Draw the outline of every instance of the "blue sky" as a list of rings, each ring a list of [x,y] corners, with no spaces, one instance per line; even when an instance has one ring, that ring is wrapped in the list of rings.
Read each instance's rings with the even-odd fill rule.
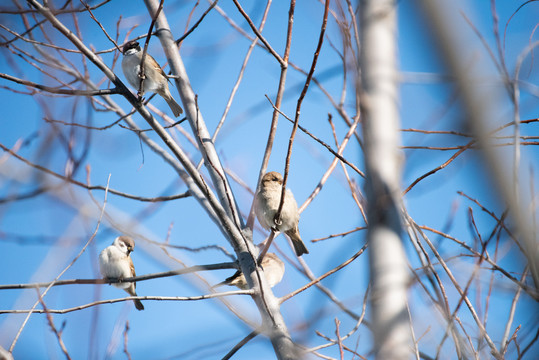
[[[135,359],[219,359],[250,330],[216,300],[171,302],[144,301],[146,310],[138,313],[129,302],[106,305],[54,317],[56,327],[64,326],[63,339],[72,358],[124,359],[122,333],[127,319],[130,325],[128,349]],[[58,189],[31,199],[0,205],[0,284],[50,281],[72,260],[96,229],[99,209],[85,190],[63,183]],[[188,198],[162,204],[143,203],[108,194],[105,216],[90,247],[61,278],[97,278],[97,254],[122,232],[129,232],[138,244],[132,256],[139,275],[181,267],[150,241],[162,242],[168,237],[171,244],[194,248],[215,244],[232,252],[231,247],[194,199]],[[7,91],[5,85],[24,90],[0,78],[0,94],[4,100],[0,143],[11,148],[19,139],[29,140],[17,153],[61,174],[65,173],[67,147],[57,132],[68,138],[74,132],[73,150],[77,157],[83,153],[86,131],[60,125],[56,134],[43,117],[103,126],[118,119],[114,114],[92,110],[87,99],[79,98],[76,109],[71,98],[27,96]],[[401,128],[466,131],[466,119],[457,102],[449,104],[455,92],[448,81],[417,80],[416,73],[447,74],[436,52],[436,45],[414,2],[399,1],[399,62],[406,81],[401,87]],[[482,234],[487,237],[496,222],[456,191],[468,194],[499,215],[504,211],[497,193],[478,153],[468,151],[444,170],[419,183],[403,200],[413,220],[473,244],[468,212],[470,206]],[[259,47],[253,53],[226,122],[215,144],[224,164],[254,189],[267,137],[272,110],[264,95],[274,98],[279,76],[279,63]],[[110,174],[110,188],[147,197],[180,193],[187,190],[173,169],[141,143],[136,134],[116,125],[107,131],[89,131],[90,148],[74,178],[86,183],[86,166],[91,167],[91,184],[105,185]],[[214,10],[183,44],[181,54],[209,130],[213,132],[218,123],[250,42],[233,30]],[[366,231],[315,243],[309,241],[365,225],[351,195],[340,164],[319,195],[301,215],[300,231],[311,253],[303,258],[317,277],[348,259],[366,243]],[[281,309],[294,339],[311,347],[325,342],[314,334],[315,329],[334,338],[334,318],[341,320],[344,334],[356,324],[316,289],[311,289],[286,302]],[[326,150],[300,131],[296,138],[288,183],[300,205],[306,200],[333,159]],[[309,67],[317,41],[323,7],[316,1],[301,1],[297,3],[290,60],[305,70]],[[339,142],[348,128],[316,85],[312,83],[301,111],[300,124],[335,148],[327,113],[332,114]],[[63,358],[44,315],[32,315],[13,353],[17,359]],[[355,312],[360,312],[369,275],[366,254],[341,271],[322,282]],[[132,34],[137,36],[146,32],[150,21],[143,3],[115,0],[93,13],[113,35],[120,13],[123,19],[120,29],[120,43],[132,25],[141,24]],[[336,23],[331,19],[315,75],[338,101],[342,84],[342,67],[337,53],[329,46],[343,47]],[[53,288],[46,297],[48,307],[58,309],[125,295],[111,286],[80,285]],[[0,198],[32,190],[43,175],[0,152]],[[506,61],[512,74],[518,54],[528,43],[537,20],[538,4],[529,4],[514,17],[507,30]],[[137,286],[138,295],[193,296],[208,292],[193,275],[140,282]],[[404,150],[403,189],[419,176],[447,160],[455,151]],[[491,297],[490,310],[487,330],[499,341],[513,292],[503,289],[511,284],[496,274],[495,294]],[[263,34],[279,53],[283,51],[289,4],[277,0],[273,4]],[[467,1],[460,8],[484,36],[490,46],[495,47],[490,2]],[[410,290],[417,337],[437,322],[433,308],[418,286]],[[485,86],[501,88],[493,65],[480,42],[462,19],[454,28],[465,33],[477,55],[476,61],[489,76]],[[53,82],[22,61],[14,68],[7,50],[2,47],[1,72],[47,85]],[[170,0],[164,8],[175,35],[182,35],[193,2]],[[170,253],[188,265],[230,261],[221,251],[215,249],[197,252],[170,249]],[[291,125],[281,117],[269,168],[282,172]],[[113,47],[86,13],[78,16],[85,43],[101,50]],[[27,309],[35,300],[35,291],[3,290],[0,299],[0,309]],[[290,68],[282,110],[292,117],[305,77]],[[445,146],[466,143],[450,135],[423,135],[403,133],[403,145]],[[236,359],[274,358],[270,342],[259,336],[238,352]],[[0,319],[0,346],[9,347],[24,316],[1,314]],[[281,297],[309,282],[288,263],[284,280],[273,289]],[[518,273],[523,261],[505,234],[500,241],[501,263]],[[528,331],[537,317],[537,307],[524,295],[514,321]],[[535,95],[523,88],[520,115],[522,119],[538,118],[537,88],[532,86]],[[538,147],[523,146],[522,172],[527,177],[531,167],[537,172]],[[521,2],[497,2],[501,35],[505,24]],[[366,356],[372,336],[364,326],[350,345]],[[525,60],[522,75],[529,84],[538,84],[537,57]],[[234,193],[243,213],[249,210],[253,195],[232,181]],[[351,141],[343,156],[363,170],[362,153],[357,141]],[[500,117],[493,120],[493,127],[512,120],[512,105],[503,92]],[[455,258],[449,262],[464,284],[473,264]],[[234,297],[230,301],[257,320],[258,312],[248,297]],[[248,27],[231,3],[218,4],[247,32]],[[261,1],[243,5],[257,24],[264,9]],[[161,65],[166,61],[158,40],[153,38],[148,49]],[[447,240],[436,239],[445,255],[459,254],[460,248]],[[184,137],[176,132],[178,140],[197,164],[201,157]],[[4,25],[23,31],[19,16],[1,15]],[[232,270],[202,274],[213,285],[231,274]],[[354,116],[353,85],[349,80],[345,106],[350,115]],[[490,273],[486,270],[475,290],[484,297]],[[412,266],[418,266],[417,257],[407,237],[403,237]],[[522,125],[522,135],[538,135],[538,124]],[[61,44],[73,48],[51,27],[47,34]],[[275,243],[289,257],[294,257],[282,236]],[[90,63],[90,76],[95,83],[103,77]],[[131,107],[118,94],[112,98],[128,112]],[[168,112],[163,100],[157,97],[151,103]],[[149,128],[139,115],[133,118],[141,128]],[[336,347],[320,352],[337,358]],[[266,232],[255,231],[255,242],[263,240]],[[112,66],[113,53],[102,55],[106,63]],[[92,195],[102,204],[104,192],[95,191]],[[64,15],[60,19],[73,27],[70,16]],[[196,10],[193,19],[198,19],[206,5]],[[80,63],[78,55],[66,54],[73,62]],[[462,320],[469,325],[470,317],[463,310]],[[348,168],[360,187],[364,183]],[[124,80],[118,63],[114,70]],[[433,329],[425,337],[440,335]],[[29,43],[19,46],[31,50]]]

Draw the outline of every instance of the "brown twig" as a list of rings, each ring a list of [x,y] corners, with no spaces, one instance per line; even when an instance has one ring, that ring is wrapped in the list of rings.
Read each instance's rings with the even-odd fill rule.
[[[329,0],[326,0],[324,9],[324,13],[318,43],[313,58],[310,70],[301,93],[298,99],[297,103],[293,129],[289,139],[289,143],[287,153],[283,178],[281,196],[279,206],[274,218],[275,225],[281,225],[281,214],[284,203],[287,182],[289,173],[290,161],[292,153],[292,148],[299,123],[299,119],[301,107],[303,100],[306,95],[308,89],[315,70],[318,59],[323,42],[326,28],[329,6]]]
[[[239,72],[238,77],[232,89],[226,104],[222,115],[212,137],[212,141],[216,141],[217,136],[224,123],[230,109],[233,101],[238,90],[248,63],[252,53],[254,49],[258,42],[258,38],[255,38],[251,43],[244,58],[242,65]],[[267,18],[270,8],[271,0],[267,1],[265,9],[259,27],[259,31],[262,32],[266,23]],[[199,168],[201,164],[200,162]]]
[[[217,4],[219,0],[215,0],[202,15],[196,23],[179,38],[179,39],[175,40],[176,45],[180,48],[182,44],[182,41],[190,35],[200,24],[206,16]]]
[[[222,360],[227,360],[231,358],[234,354],[251,340],[255,338],[259,333],[257,330],[254,330],[245,337],[238,343],[224,356],[223,356]]]
[[[281,69],[278,88],[275,100],[275,108],[280,109],[282,101],[284,95],[288,64],[291,46],[293,22],[295,9],[295,0],[291,0],[288,15],[288,22],[285,49],[281,64]],[[263,175],[266,171],[269,160],[271,154],[277,128],[279,114],[275,109],[272,114],[272,119],[261,166],[259,172],[257,183],[257,188]],[[247,227],[253,230],[254,222],[254,198],[253,198],[247,222]]]
[[[355,182],[350,177],[347,169],[344,163],[340,162],[347,181],[350,191],[350,193],[356,204],[361,213],[364,222],[368,225],[368,221],[362,201],[358,197],[357,193],[361,191],[357,187]],[[332,117],[328,115],[328,121],[331,125],[332,131],[334,138],[335,144],[337,148],[341,149],[337,136],[334,124],[333,125]],[[362,195],[361,193],[358,195]]]
[[[320,192],[334,170],[338,163],[340,159],[334,158],[330,165],[323,175],[322,175],[321,179],[304,203],[300,206],[299,211],[301,214],[306,208],[314,199]],[[349,142],[349,140],[360,122],[360,117],[358,113],[354,118],[354,122],[348,130],[342,142],[339,147],[338,152],[340,154],[342,154]],[[360,205],[360,213],[362,211]],[[361,171],[359,174],[362,175]]]
[[[126,355],[128,360],[131,360],[131,356],[128,350],[128,346],[127,348],[128,342],[128,332],[130,328],[129,324],[129,320],[127,320],[125,326],[123,336],[124,341],[124,345],[123,350]]]
[[[245,18],[249,25],[252,30],[264,45],[268,51],[272,54],[281,65],[282,66],[286,66],[286,62],[284,58],[281,58],[279,54],[273,49],[267,40],[263,37],[261,33],[256,27],[252,21],[249,16],[243,9],[237,0],[233,0],[234,3],[243,17]]]
[[[32,14],[39,13],[39,10],[29,9],[23,9],[21,8],[17,10],[2,9],[1,13],[4,14],[21,15],[28,14]],[[82,13],[88,10],[85,8],[71,9],[67,10],[64,8],[60,9],[56,9],[54,12],[55,15],[69,14],[74,13]],[[93,6],[89,9],[93,10],[97,9],[102,6],[108,3],[113,0],[105,0]],[[65,4],[71,3],[71,0]]]
[[[99,185],[93,186],[89,186],[72,178],[61,175],[43,166],[31,162],[0,143],[0,148],[14,157],[31,167],[59,179],[80,187],[89,190],[98,190],[107,191],[112,194],[131,199],[146,202],[158,202],[167,201],[185,198],[191,196],[190,192],[188,191],[184,193],[170,196],[150,197],[143,197],[122,192]],[[0,203],[10,202],[19,199],[37,195],[47,191],[47,187],[34,190],[31,193],[24,197],[8,196],[10,197],[0,198]]]
[[[80,257],[85,251],[97,234],[105,211],[105,207],[107,202],[108,187],[110,180],[110,173],[107,182],[107,188],[106,188],[99,218],[94,231],[88,240],[84,245],[79,252],[72,260],[57,276],[45,289],[41,296],[43,298],[59,279]],[[34,303],[32,309],[28,313],[20,328],[10,346],[9,351],[12,352],[24,328],[29,320],[32,313],[35,309],[39,303],[39,301]]]
[[[404,190],[402,194],[403,196],[407,194],[417,183],[443,169],[465,151],[475,144],[475,140],[472,140],[449,158],[448,160],[441,165],[433,169],[419,177],[415,180]]]
[[[355,253],[352,257],[336,267],[332,269],[324,274],[298,289],[280,298],[280,302],[282,303],[286,301],[315,284],[319,283],[320,281],[338,271],[346,266],[352,262],[364,252],[368,245],[369,244],[365,244],[359,251]]]
[[[466,305],[478,328],[482,336],[486,341],[492,353],[496,358],[501,358],[498,351],[479,318],[476,311],[468,298],[467,294],[461,287],[446,263],[436,248],[428,238],[429,237],[424,236],[423,238],[438,261],[449,278],[454,287],[458,292],[462,300]]]
[[[539,301],[539,294],[531,287],[520,281],[513,276],[506,270],[497,264],[488,256],[488,255],[483,259],[486,261],[492,266],[492,270],[498,271],[514,283],[520,288],[521,288],[531,297],[537,301]],[[480,257],[480,253],[476,251],[467,244],[451,236],[440,231],[424,225],[419,225],[415,224],[418,229],[425,230],[453,241],[461,246],[472,254],[473,256]]]
[[[51,314],[48,309],[41,295],[37,289],[38,299],[42,306],[44,311],[46,314],[47,321],[51,329],[55,335],[59,344],[60,347],[66,358],[66,359],[71,360],[71,358],[63,341],[62,337],[63,329],[59,330],[55,327],[54,321]]]
[[[30,87],[56,94],[68,95],[91,96],[98,96],[116,94],[120,94],[123,92],[118,88],[97,90],[96,91],[90,90],[73,90],[63,89],[56,87],[51,87],[39,84],[29,81],[17,78],[8,74],[0,73],[0,77],[13,82]]]
[[[335,325],[335,331],[337,342],[339,349],[340,359],[343,360],[344,360],[344,355],[343,346],[340,334],[340,322],[337,317],[334,319]]]
[[[330,239],[337,237],[343,237],[352,233],[357,232],[355,231],[365,230],[368,228],[366,227],[355,227],[357,228],[348,231],[336,234],[333,234],[325,237],[313,239],[311,241],[312,243]]]
[[[144,45],[140,65],[140,70],[139,74],[140,82],[138,92],[139,99],[142,99],[142,95],[144,91],[145,71],[145,60],[150,39],[152,35],[153,28],[160,13],[163,7],[164,0],[160,0],[158,8],[156,12],[152,17],[152,22],[151,20],[150,26],[148,30]]]
[[[95,21],[107,38],[115,47],[120,53],[121,51],[116,42],[110,36],[103,26],[97,19],[94,15],[90,6],[81,0],[80,1],[80,2],[85,8],[88,12],[91,18]]]
[[[357,168],[357,166],[347,160],[338,152],[332,149],[331,146],[326,143],[317,137],[302,126],[298,124],[298,128],[303,132],[309,136],[314,140],[326,148],[329,152],[351,168],[362,177],[364,178],[365,176],[363,172]],[[275,112],[276,110],[280,114],[286,119],[292,123],[294,123],[294,121],[274,105],[270,98],[265,94],[266,99],[270,102]]]
[[[514,240],[521,251],[524,252],[524,250],[520,244],[517,237],[513,234],[511,230],[506,226],[503,220],[505,218],[505,214],[500,217],[499,217],[493,212],[489,210],[484,206],[476,199],[475,199],[461,191],[457,191],[457,194],[464,197],[474,203],[481,208],[482,211],[486,213],[494,219],[501,228],[503,228],[510,237]]]

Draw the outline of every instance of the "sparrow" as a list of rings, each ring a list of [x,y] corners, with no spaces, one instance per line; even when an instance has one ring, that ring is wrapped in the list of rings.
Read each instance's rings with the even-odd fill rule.
[[[254,206],[256,215],[260,224],[266,229],[272,229],[275,231],[284,232],[292,241],[297,256],[309,253],[300,236],[298,227],[299,215],[297,204],[294,198],[293,194],[289,188],[286,189],[284,203],[281,214],[281,225],[275,225],[274,218],[278,210],[281,196],[283,179],[280,173],[271,171],[267,173],[263,176],[259,187],[255,195],[255,202]]]
[[[277,284],[282,280],[284,274],[285,268],[283,261],[277,257],[277,255],[273,253],[267,253],[264,257],[261,263],[265,275],[270,287],[274,287]],[[239,269],[235,274],[228,278],[224,281],[213,286],[212,289],[224,285],[235,286],[242,290],[246,290],[250,288],[249,287],[245,278],[245,277]]]
[[[168,79],[166,75],[154,58],[150,55],[146,54],[144,62],[144,71],[145,75],[143,93],[148,92],[153,92],[158,94],[165,100],[176,117],[180,116],[183,111],[179,104],[173,98],[169,90],[168,83]],[[123,72],[129,83],[139,91],[141,79],[139,76],[142,54],[141,47],[137,41],[133,40],[126,43],[122,49],[123,54],[122,65]]]
[[[134,249],[135,244],[132,238],[125,236],[118,236],[111,245],[100,252],[99,259],[100,272],[104,279],[122,279],[136,276],[135,269],[130,254]],[[136,285],[134,282],[121,283],[113,283],[114,286],[125,290],[130,296],[137,296],[135,289]],[[140,300],[136,299],[135,298],[134,303],[137,310],[144,310],[144,307]]]

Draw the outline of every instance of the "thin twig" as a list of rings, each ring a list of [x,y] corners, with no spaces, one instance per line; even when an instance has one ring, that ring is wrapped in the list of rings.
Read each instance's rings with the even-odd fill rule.
[[[127,320],[125,326],[123,340],[124,338],[124,346],[123,351],[126,355],[128,360],[131,360],[131,356],[128,350],[127,343],[128,345],[128,332],[130,328],[129,324],[129,320]]]
[[[369,244],[365,244],[359,251],[355,253],[352,257],[336,267],[332,269],[324,274],[298,289],[280,298],[280,303],[284,302],[307,289],[313,285],[318,283],[325,278],[345,267],[353,261],[358,257],[364,252],[368,245]]]
[[[252,289],[241,290],[222,292],[215,293],[197,296],[182,297],[180,296],[173,297],[161,296],[130,296],[121,298],[102,300],[78,306],[64,309],[56,309],[38,310],[34,309],[20,310],[0,310],[0,314],[21,314],[26,313],[30,314],[34,313],[39,314],[47,313],[62,314],[78,311],[92,307],[105,304],[111,304],[121,302],[136,300],[141,300],[148,301],[152,300],[157,301],[196,301],[229,296],[238,295],[252,295],[256,292]]]
[[[195,272],[228,269],[237,269],[238,267],[237,262],[227,262],[225,263],[202,265],[187,267],[181,269],[138,276],[120,279],[71,279],[40,283],[20,284],[16,284],[0,285],[0,290],[13,289],[24,289],[46,287],[66,285],[85,284],[109,284],[135,282],[139,282],[159,278],[181,275]]]
[[[183,40],[193,32],[200,24],[205,17],[217,4],[219,0],[215,0],[202,15],[196,23],[178,39],[176,40],[175,41],[178,48],[180,48],[182,44],[181,44]]]
[[[227,360],[231,358],[237,351],[251,340],[255,338],[259,333],[257,330],[254,330],[245,337],[237,344],[224,356],[223,356],[222,360]]]
[[[330,239],[337,237],[343,237],[352,233],[357,232],[355,231],[365,230],[368,228],[366,227],[355,227],[357,228],[348,231],[336,234],[333,234],[325,237],[313,239],[311,241],[312,243]]]
[[[343,360],[344,360],[344,355],[343,346],[340,334],[340,322],[337,317],[334,319],[336,331],[335,329],[335,331],[337,342],[339,349],[340,359]]]
[[[29,81],[17,78],[8,74],[0,73],[0,77],[13,82],[23,85],[35,88],[40,90],[45,91],[56,94],[70,95],[87,96],[98,96],[116,94],[120,94],[123,92],[117,88],[109,89],[105,89],[92,91],[84,90],[75,90],[63,89],[56,87],[51,87],[39,84]]]
[[[72,178],[61,175],[41,165],[35,164],[24,158],[2,144],[0,142],[0,148],[11,155],[29,166],[42,172],[72,184],[88,190],[98,190],[107,191],[112,194],[135,200],[146,202],[158,202],[167,201],[185,198],[191,196],[190,192],[188,191],[184,193],[170,196],[148,197],[143,197],[126,193],[103,186],[99,185],[89,186]],[[8,202],[20,199],[20,197],[12,197],[0,198],[0,203]],[[35,193],[39,194],[47,190],[47,188],[43,188],[32,191]]]
[[[143,51],[141,58],[140,66],[140,70],[139,74],[140,82],[138,90],[138,95],[141,100],[144,92],[145,70],[145,60],[150,39],[152,35],[153,28],[156,22],[157,18],[163,7],[164,0],[160,0],[158,8],[154,15],[152,15],[152,20],[149,27],[145,41]]]
[[[284,96],[286,79],[292,38],[292,32],[295,7],[295,0],[291,0],[288,15],[288,22],[285,48],[283,58],[279,80],[278,88],[275,100],[275,108],[278,109],[281,107],[282,100]],[[272,119],[261,166],[259,172],[257,182],[257,189],[262,177],[265,173],[268,165],[274,142],[277,129],[279,114],[275,109],[272,114]],[[247,222],[247,227],[252,230],[254,226],[254,196],[253,198]]]
[[[54,284],[67,270],[73,266],[73,265],[80,257],[85,251],[97,234],[101,223],[102,218],[104,214],[107,201],[108,190],[108,186],[110,181],[110,173],[107,181],[107,188],[106,188],[99,218],[93,233],[77,255],[75,257],[58,275],[54,280],[54,281],[49,284],[41,295],[42,299],[54,285]],[[33,312],[39,303],[39,300],[34,303],[32,308],[29,312],[11,344],[9,351],[12,353],[15,346],[24,328]]]
[[[80,0],[80,3],[85,7],[88,12],[90,16],[97,24],[110,42],[112,42],[116,49],[120,52],[122,52],[121,51],[116,42],[112,39],[103,26],[97,19],[94,15],[92,11],[92,8],[87,4]]]
[[[305,128],[298,124],[298,128],[303,132],[309,136],[314,140],[326,148],[329,152],[351,168],[362,177],[365,178],[365,174],[360,170],[358,169],[356,165],[352,163],[347,160],[338,152],[332,149],[331,146],[326,143],[314,135]],[[270,98],[265,94],[266,99],[270,102],[275,112],[276,110],[280,114],[286,119],[292,123],[294,123],[294,121],[274,105]]]
[[[271,46],[268,42],[262,35],[261,33],[256,27],[252,21],[249,16],[243,9],[237,0],[233,0],[234,4],[235,4],[239,11],[246,20],[254,33],[257,36],[267,49],[276,59],[281,65],[282,66],[286,66],[286,61],[282,58],[277,53]]]
[[[63,341],[62,336],[62,329],[58,330],[55,325],[52,316],[43,299],[38,290],[37,292],[39,301],[43,307],[43,310],[46,314],[47,321],[51,329],[55,335],[58,341],[60,347],[66,358],[66,359],[71,360],[71,358]]]
[[[281,225],[281,214],[284,204],[287,182],[289,173],[290,161],[292,153],[292,148],[299,123],[299,119],[301,107],[303,100],[306,95],[308,89],[315,70],[318,59],[323,42],[326,28],[329,8],[329,0],[326,0],[324,9],[324,13],[318,43],[313,58],[310,70],[306,79],[305,84],[299,97],[297,103],[293,129],[289,139],[289,143],[287,153],[283,178],[282,187],[279,206],[274,218],[275,225]]]

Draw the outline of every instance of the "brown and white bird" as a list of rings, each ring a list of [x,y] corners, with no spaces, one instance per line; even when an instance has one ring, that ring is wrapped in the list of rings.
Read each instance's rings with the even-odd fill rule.
[[[263,269],[267,280],[270,287],[273,287],[281,281],[283,277],[285,270],[285,266],[282,260],[278,258],[276,254],[272,253],[267,253],[264,257],[262,261],[261,266]],[[214,288],[225,285],[235,286],[242,290],[249,289],[248,283],[240,269],[236,273],[222,282],[211,287]]]
[[[168,79],[166,75],[154,58],[147,53],[144,60],[144,72],[145,76],[142,93],[149,92],[153,92],[158,94],[165,100],[175,116],[180,116],[183,111],[180,105],[175,101],[170,92],[168,85]],[[138,90],[140,89],[140,84],[141,80],[139,76],[142,56],[143,51],[137,41],[133,40],[126,43],[123,47],[122,69],[124,74],[131,86]]]
[[[283,179],[281,175],[277,172],[272,171],[267,173],[263,176],[259,187],[255,196],[255,213],[260,224],[266,229],[273,229],[280,232],[284,232],[292,241],[297,256],[309,253],[300,236],[298,227],[299,215],[297,204],[290,189],[286,188],[284,203],[281,214],[281,224],[277,226],[273,220],[278,210],[281,196]]]
[[[122,279],[136,276],[135,269],[130,254],[134,249],[135,244],[132,238],[125,236],[120,236],[115,239],[113,243],[102,251],[99,256],[100,271],[104,279]],[[126,291],[130,296],[137,296],[135,289],[136,285],[135,282],[115,283],[113,285]],[[136,299],[134,303],[137,310],[144,310],[144,307],[140,300]]]

